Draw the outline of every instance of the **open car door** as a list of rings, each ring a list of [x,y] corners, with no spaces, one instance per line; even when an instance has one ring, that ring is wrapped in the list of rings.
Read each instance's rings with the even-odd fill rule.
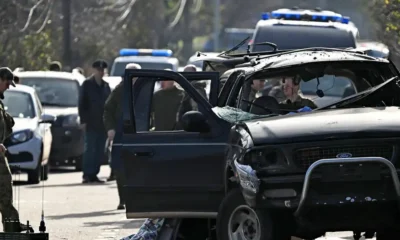
[[[137,78],[133,88],[125,88],[124,97],[123,116],[113,144],[113,159],[118,157],[123,161],[125,178],[126,182],[124,188],[127,218],[166,217],[174,218],[191,217],[195,218],[202,217],[210,218],[216,216],[219,205],[224,196],[224,178],[225,156],[230,128],[230,124],[217,117],[211,109],[217,102],[219,79],[218,73],[195,72],[182,74],[170,71],[160,70],[125,70],[124,86],[132,86],[132,78]],[[155,131],[149,130],[149,125],[154,97],[154,86],[156,81],[173,81],[183,89],[195,102],[198,106],[198,110],[207,120],[209,131],[198,131],[194,129],[190,131],[180,130]],[[211,80],[210,96],[208,101],[197,91],[191,82],[200,79]],[[165,106],[168,106],[169,102],[165,102]]]

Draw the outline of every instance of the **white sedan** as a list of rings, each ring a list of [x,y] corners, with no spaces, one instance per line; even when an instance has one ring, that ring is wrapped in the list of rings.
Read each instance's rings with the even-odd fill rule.
[[[48,114],[44,114],[42,106],[34,88],[17,84],[17,87],[12,87],[4,93],[4,98],[3,102],[6,111],[14,118],[15,124],[13,128],[13,134],[5,140],[4,144],[8,150],[7,155],[8,161],[11,169],[23,171],[28,173],[28,183],[36,184],[43,180],[47,180],[49,169],[48,161],[50,153],[52,141],[52,136],[50,128],[52,123],[55,121],[55,117]]]

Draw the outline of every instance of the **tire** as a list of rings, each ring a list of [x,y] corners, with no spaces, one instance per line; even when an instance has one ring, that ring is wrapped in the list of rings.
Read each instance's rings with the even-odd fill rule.
[[[41,166],[42,161],[43,151],[43,145],[41,148],[41,152],[39,156],[38,162],[36,168],[37,169],[29,170],[28,173],[28,183],[31,184],[36,184],[40,183],[41,178],[42,164]]]
[[[29,170],[28,173],[28,183],[31,184],[36,184],[40,183],[41,175],[41,162],[39,162],[37,167],[35,168],[37,169]]]
[[[219,240],[232,240],[237,238],[232,237],[237,234],[242,237],[237,239],[256,240],[290,240],[291,237],[284,233],[284,229],[280,230],[278,223],[274,223],[272,215],[265,211],[253,209],[246,204],[240,189],[233,189],[225,197],[220,206],[217,219],[217,235]],[[276,224],[276,227],[273,225]]]
[[[77,158],[76,156],[75,163],[75,171],[80,171],[78,172],[82,171],[82,166],[83,168],[82,164],[83,164],[82,156],[78,156]]]
[[[48,179],[49,172],[50,170],[50,166],[48,162],[46,165],[42,166],[41,179],[43,181],[47,181]]]

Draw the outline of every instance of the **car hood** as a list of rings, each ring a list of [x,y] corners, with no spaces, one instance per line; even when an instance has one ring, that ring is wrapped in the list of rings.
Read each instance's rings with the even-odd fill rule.
[[[400,123],[398,120],[400,117],[400,109],[397,107],[387,107],[385,108],[364,108],[342,109],[325,110],[293,114],[247,121],[245,123],[253,139],[254,145],[271,144],[277,144],[299,142],[329,140],[347,138],[361,138],[386,137],[398,137],[400,134]]]
[[[45,106],[47,107],[43,107],[43,113],[49,114],[54,116],[58,116],[74,114],[78,114],[78,108],[76,107],[61,107]]]
[[[16,132],[28,129],[33,130],[35,130],[38,124],[38,122],[37,118],[32,119],[28,118],[14,118],[15,124],[13,128],[13,132]]]

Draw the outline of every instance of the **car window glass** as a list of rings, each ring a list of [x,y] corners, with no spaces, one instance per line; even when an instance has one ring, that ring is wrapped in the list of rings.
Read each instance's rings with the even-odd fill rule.
[[[260,28],[257,31],[254,41],[254,43],[268,42],[276,43],[279,50],[296,49],[314,47],[344,48],[355,47],[355,37],[349,32],[335,28],[307,26],[277,25]],[[252,50],[255,52],[264,51],[272,51],[271,47],[266,45],[255,45]],[[287,37],[290,32],[290,38]]]
[[[65,79],[60,78],[40,77],[27,77],[21,79],[21,84],[26,85],[33,87],[36,91],[41,102],[43,106],[53,106],[72,107],[76,107],[78,103],[79,93],[79,85],[76,81]]]
[[[183,131],[182,126],[181,119],[184,114],[189,111],[203,111],[197,102],[178,84],[174,81],[168,80],[153,79],[145,80],[145,78],[140,78],[138,81],[141,87],[134,87],[134,104],[135,120],[137,132],[144,132],[148,131],[155,132],[166,132]],[[201,81],[192,81],[191,83],[201,96],[208,100],[209,97],[209,91],[207,90],[210,80],[203,80]]]
[[[4,94],[4,99],[3,101],[5,110],[13,117],[18,118],[34,118],[35,116],[35,111],[31,95],[27,93],[23,92],[15,91],[6,91]]]

